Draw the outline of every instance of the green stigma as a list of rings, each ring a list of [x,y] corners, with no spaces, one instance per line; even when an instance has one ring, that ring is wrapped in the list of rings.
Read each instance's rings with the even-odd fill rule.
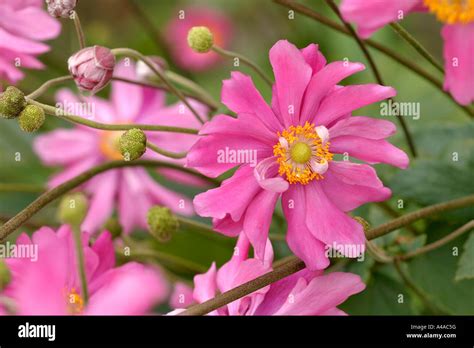
[[[307,144],[303,142],[299,142],[292,146],[290,153],[291,158],[294,162],[303,164],[308,162],[311,159],[312,153],[311,147]]]

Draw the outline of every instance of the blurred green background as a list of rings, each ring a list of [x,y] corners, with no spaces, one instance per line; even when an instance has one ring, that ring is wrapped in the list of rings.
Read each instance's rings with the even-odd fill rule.
[[[78,10],[84,26],[88,43],[114,47],[131,47],[147,55],[166,55],[167,47],[157,38],[156,33],[163,35],[164,28],[170,20],[189,5],[215,8],[230,17],[234,27],[234,37],[229,48],[250,57],[271,76],[271,68],[268,61],[268,51],[278,39],[287,39],[300,47],[316,42],[328,61],[347,59],[368,64],[354,40],[298,13],[293,20],[288,19],[288,10],[268,0],[217,0],[211,1],[135,0],[134,5],[128,0],[80,0]],[[383,209],[374,204],[362,207],[354,214],[363,217],[375,226],[401,214],[432,204],[474,193],[473,123],[451,99],[425,80],[376,50],[371,50],[385,82],[398,90],[397,101],[420,103],[421,115],[420,120],[406,119],[418,149],[418,159],[412,161],[409,169],[404,171],[383,165],[377,166],[377,170],[384,183],[394,191],[393,197]],[[438,249],[406,263],[403,268],[411,281],[411,286],[404,282],[391,264],[379,264],[367,255],[364,262],[334,260],[341,268],[361,275],[367,284],[366,291],[353,297],[341,307],[350,314],[474,314],[474,236],[471,232]],[[44,185],[54,169],[43,167],[30,148],[33,136],[22,133],[15,122],[2,121],[0,125],[0,183],[23,183]],[[394,253],[411,250],[438,239],[454,230],[474,217],[474,210],[470,208],[440,215],[415,224],[415,231],[406,229],[397,231],[377,240],[377,244]],[[181,231],[167,244],[154,243],[153,247],[162,252],[190,260],[201,268],[206,270],[214,260],[221,266],[232,254],[233,242],[220,237],[216,239],[189,231]],[[67,74],[66,59],[78,48],[72,21],[64,20],[62,35],[51,43],[52,51],[40,58],[49,68],[41,71],[27,71],[27,77],[20,85],[24,91],[32,91],[48,79]],[[442,62],[441,24],[430,14],[411,14],[401,24],[428,49],[438,60]],[[387,26],[375,34],[373,39],[391,48],[439,78],[440,74]],[[194,80],[219,100],[222,80],[228,78],[233,68],[231,60],[227,60],[210,71],[199,73],[176,70]],[[0,193],[0,218],[5,219],[14,215],[36,197],[37,193]],[[56,225],[54,203],[32,219],[33,225]],[[344,84],[376,83],[370,68],[342,82]],[[338,21],[322,0],[300,1],[323,15]],[[176,277],[190,281],[193,274],[163,263]],[[377,104],[358,111],[354,114],[379,117],[380,110]],[[273,242],[278,258],[291,254],[284,242]],[[43,131],[70,126],[49,117]],[[400,130],[391,140],[395,144],[408,152],[405,140]],[[271,93],[260,79],[254,76],[254,82],[268,101]],[[284,234],[285,228],[275,220],[271,233]],[[42,98],[46,102],[54,104],[54,89]],[[176,189],[193,194],[197,192],[165,182]],[[21,153],[22,161],[14,161],[15,153]],[[399,209],[396,202],[401,199],[405,202],[403,208]],[[253,75],[252,71],[243,66],[238,69]],[[152,31],[147,25],[143,15],[152,23]],[[458,153],[458,161],[453,161],[453,153]]]

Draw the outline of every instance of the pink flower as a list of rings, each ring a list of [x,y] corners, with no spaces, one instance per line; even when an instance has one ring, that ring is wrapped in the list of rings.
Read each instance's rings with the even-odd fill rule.
[[[59,35],[61,28],[60,23],[55,19],[49,16],[47,12],[42,8],[43,0],[4,0],[0,2],[0,80],[6,80],[12,83],[16,83],[24,77],[23,73],[18,67],[34,69],[41,69],[45,66],[35,58],[39,55],[49,51],[49,46],[41,42],[55,38]]]
[[[341,4],[341,11],[346,21],[354,22],[358,27],[358,34],[365,39],[387,24],[402,19],[411,12],[418,11],[432,11],[444,25],[441,33],[444,40],[445,79],[444,84],[444,89],[450,92],[458,103],[466,105],[474,101],[474,44],[474,2],[470,0],[462,1],[416,0],[402,0],[398,1],[386,0],[369,1],[361,0],[343,0]]]
[[[365,68],[362,64],[338,61],[328,64],[316,45],[312,44],[301,51],[287,41],[278,41],[271,50],[270,59],[276,79],[271,107],[267,105],[253,84],[251,78],[235,71],[230,80],[224,81],[221,101],[238,115],[237,119],[224,115],[217,115],[200,130],[201,139],[192,147],[187,157],[187,165],[211,177],[215,177],[234,167],[240,166],[232,177],[224,181],[220,188],[208,191],[195,197],[194,206],[198,215],[214,218],[214,228],[230,237],[244,232],[254,247],[258,257],[263,258],[269,228],[275,205],[281,195],[283,210],[288,222],[287,241],[290,248],[311,270],[326,268],[329,262],[325,252],[327,247],[345,247],[344,255],[355,258],[364,251],[365,238],[362,226],[345,213],[367,202],[384,201],[390,197],[391,191],[382,184],[371,165],[335,160],[332,155],[341,153],[371,163],[385,163],[406,169],[409,161],[406,154],[386,141],[396,130],[392,122],[361,116],[351,118],[351,111],[396,95],[395,89],[374,84],[337,86],[341,80]]]
[[[209,315],[346,315],[336,307],[344,302],[348,297],[364,290],[365,286],[359,276],[349,273],[335,272],[325,275],[320,271],[311,271],[306,268],[296,273],[216,310]],[[271,271],[271,266],[273,259],[273,254],[269,241],[266,255],[263,260],[248,257],[249,243],[245,236],[241,235],[233,256],[230,261],[217,270],[214,262],[207,273],[195,276],[194,281],[193,299],[195,303],[202,303],[214,297],[219,293],[225,292]],[[180,313],[180,309],[171,313],[173,314]],[[184,308],[188,305],[175,307]],[[176,299],[171,303],[177,303]]]
[[[227,17],[213,9],[207,8],[198,8],[190,7],[179,12],[179,17],[170,22],[166,31],[168,40],[175,62],[183,68],[192,71],[202,71],[213,67],[221,59],[215,52],[201,53],[196,53],[188,46],[187,39],[188,32],[192,27],[199,26],[205,26],[209,28],[213,34],[215,44],[221,47],[227,47],[232,35],[232,27],[231,22]]]
[[[136,227],[146,228],[146,214],[150,207],[157,204],[169,207],[176,213],[187,215],[193,215],[192,204],[188,198],[157,184],[149,175],[145,169],[136,167],[109,171],[95,177],[83,187],[91,196],[90,209],[82,226],[83,230],[91,233],[100,227],[112,214],[117,207],[120,222],[126,234]],[[165,105],[165,92],[116,81],[112,83],[111,102],[96,97],[80,98],[68,90],[63,90],[58,93],[58,105],[64,110],[89,118],[93,117],[96,121],[111,124],[135,123],[140,124],[156,124],[182,127],[199,128],[200,124],[189,110],[179,103],[169,106]],[[52,178],[49,183],[50,187],[54,187],[95,166],[108,161],[123,159],[116,144],[123,132],[102,131],[83,126],[72,129],[63,129],[54,131],[36,138],[34,145],[35,150],[45,164],[55,166],[63,166],[64,170]],[[179,152],[188,150],[198,138],[194,135],[158,132],[147,132],[148,140],[169,151]],[[170,169],[159,169],[158,173],[179,183],[202,186],[203,182],[187,174]],[[124,78],[135,79],[135,66],[121,64],[116,67],[116,75]],[[185,160],[171,160],[148,150],[144,158],[161,160],[181,164]],[[191,100],[192,106],[205,116],[207,108]]]
[[[94,94],[107,86],[113,76],[115,64],[115,58],[111,51],[107,48],[95,45],[97,46],[85,48],[76,53],[68,59],[68,68],[76,83],[79,89]]]
[[[32,238],[23,233],[17,240],[17,244],[23,248],[37,248],[37,259],[13,258],[6,260],[12,275],[12,280],[2,295],[12,299],[18,315],[60,315],[75,314],[98,315],[142,315],[148,313],[154,305],[164,300],[167,294],[167,285],[163,277],[157,269],[131,262],[119,267],[115,267],[115,254],[111,236],[108,232],[103,232],[90,247],[88,234],[83,233],[83,242],[89,297],[89,301],[86,307],[82,295],[75,250],[71,229],[65,225],[56,232],[45,226],[33,234]]]

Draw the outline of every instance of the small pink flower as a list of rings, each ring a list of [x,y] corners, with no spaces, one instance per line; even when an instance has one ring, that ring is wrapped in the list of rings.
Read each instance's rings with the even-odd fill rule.
[[[296,273],[216,310],[208,314],[222,316],[233,315],[347,315],[336,307],[342,303],[349,297],[364,290],[365,286],[358,275],[349,273],[335,272],[325,275],[320,271],[311,271],[306,268]],[[273,253],[271,249],[271,244],[267,242],[268,248],[263,260],[254,258],[248,258],[249,243],[245,235],[240,235],[233,257],[218,270],[214,262],[208,272],[194,277],[193,303],[202,303],[214,297],[219,293],[225,292],[254,279],[272,270]],[[177,310],[169,314],[176,314],[180,312],[179,308],[185,308],[193,302],[180,306],[176,306]],[[175,298],[173,303],[177,302]]]
[[[115,58],[111,51],[107,48],[95,45],[97,46],[85,48],[76,53],[68,59],[68,67],[71,74],[74,78],[79,89],[94,94],[107,86],[113,76],[115,64]]]
[[[213,34],[215,44],[221,47],[227,47],[230,41],[232,34],[232,25],[230,19],[215,10],[208,8],[201,8],[190,7],[183,10],[179,13],[179,17],[170,22],[166,31],[166,36],[176,63],[183,68],[192,71],[202,71],[214,67],[220,60],[219,55],[214,52],[202,53],[196,53],[188,46],[187,39],[188,33],[191,28],[197,26],[205,26],[209,28]]]
[[[42,1],[14,0],[4,0],[0,2],[0,80],[6,80],[12,83],[16,83],[24,77],[23,73],[18,67],[34,69],[41,69],[45,66],[35,58],[39,55],[49,51],[49,46],[41,42],[55,38],[59,35],[61,28],[60,23],[49,15],[42,7]]]
[[[24,315],[63,315],[74,314],[97,315],[141,315],[149,313],[155,305],[163,301],[167,295],[167,284],[159,270],[133,262],[115,268],[115,253],[111,235],[107,232],[102,233],[90,247],[88,234],[83,234],[83,245],[89,296],[89,303],[85,306],[78,271],[74,240],[69,226],[63,226],[56,232],[46,226],[34,233],[31,239],[28,235],[22,234],[17,241],[18,246],[37,248],[37,259],[13,258],[6,260],[12,276],[12,280],[2,295],[12,299],[16,309],[15,314]]]
[[[75,9],[77,2],[77,0],[46,0],[47,7],[49,12],[51,16],[59,18],[68,18],[71,14],[71,12]]]
[[[474,102],[474,2],[470,0],[462,1],[416,0],[401,0],[397,1],[387,0],[368,1],[362,0],[342,0],[340,10],[346,21],[353,22],[358,26],[358,34],[363,38],[367,38],[390,22],[395,22],[402,19],[411,12],[420,11],[432,11],[444,25],[441,33],[444,40],[445,80],[444,89],[452,94],[455,100],[462,105],[467,105]]]
[[[185,215],[193,215],[192,202],[186,196],[176,193],[153,180],[145,168],[126,168],[109,171],[97,176],[82,187],[91,197],[89,211],[82,226],[83,230],[92,233],[98,230],[117,208],[120,222],[125,233],[130,233],[134,227],[147,228],[147,210],[154,205],[168,206],[173,212]],[[166,105],[166,94],[162,91],[117,81],[112,82],[110,102],[96,97],[78,97],[68,90],[61,90],[57,95],[58,104],[62,109],[89,119],[108,124],[124,124],[128,123],[161,125],[194,128],[198,129],[201,125],[190,111],[180,103]],[[74,129],[60,129],[35,138],[34,149],[45,164],[53,166],[63,166],[63,170],[52,178],[49,183],[50,187],[54,187],[95,166],[108,161],[122,159],[117,144],[122,132],[105,131],[79,126]],[[187,151],[197,139],[196,135],[159,132],[146,132],[148,140],[169,151],[178,152]],[[163,168],[156,171],[168,179],[182,184],[196,186],[205,186],[202,180],[176,170]],[[126,65],[122,63],[115,68],[116,76],[136,80],[135,64]],[[149,151],[143,157],[180,164],[184,164],[184,160],[173,160]],[[205,119],[208,109],[201,104],[191,100],[193,106]]]
[[[333,159],[334,154],[355,157],[370,164],[385,163],[406,169],[409,161],[406,154],[385,140],[397,131],[392,122],[362,116],[351,117],[352,111],[396,95],[394,88],[374,84],[339,86],[341,80],[365,68],[362,64],[338,61],[328,64],[316,45],[312,44],[300,51],[288,41],[278,41],[269,52],[276,80],[270,108],[253,85],[251,78],[239,72],[233,72],[230,80],[223,81],[222,102],[237,114],[238,118],[218,114],[200,130],[201,138],[188,153],[186,165],[212,177],[216,177],[230,169],[239,166],[234,175],[222,183],[221,187],[206,192],[195,197],[194,206],[198,215],[214,218],[214,228],[229,236],[236,236],[243,232],[254,246],[257,256],[262,258],[265,253],[266,241],[275,206],[280,196],[288,224],[287,241],[290,248],[311,270],[326,268],[329,263],[326,253],[327,248],[343,247],[345,256],[356,257],[364,252],[365,238],[363,227],[346,213],[368,202],[384,201],[390,197],[391,191],[383,185],[372,166]]]

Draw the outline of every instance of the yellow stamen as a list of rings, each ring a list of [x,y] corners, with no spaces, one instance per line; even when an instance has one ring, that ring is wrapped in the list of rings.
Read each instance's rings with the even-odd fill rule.
[[[81,296],[76,292],[75,288],[72,288],[67,295],[68,312],[73,315],[76,314],[80,314],[83,312],[84,306],[84,302]]]
[[[323,179],[323,176],[315,171],[311,163],[321,163],[330,162],[334,156],[329,151],[329,141],[323,144],[322,140],[318,135],[313,124],[307,123],[303,126],[292,126],[278,134],[280,141],[273,147],[273,151],[279,165],[279,175],[286,177],[287,181],[291,184],[299,183],[305,185],[314,180],[318,180]]]
[[[466,24],[474,21],[474,0],[424,0],[424,4],[429,8],[430,12],[434,13],[440,21],[449,24]]]
[[[124,159],[122,155],[119,148],[119,140],[123,132],[111,131],[104,131],[101,135],[99,145],[100,149],[104,156],[111,160],[119,160]]]

